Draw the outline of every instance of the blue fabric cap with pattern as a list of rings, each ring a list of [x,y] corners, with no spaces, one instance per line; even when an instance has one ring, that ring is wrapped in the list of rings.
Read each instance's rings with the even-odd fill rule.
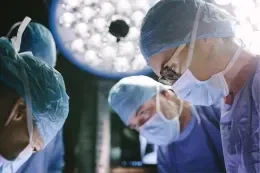
[[[154,6],[149,10],[144,19],[141,27],[140,44],[140,48],[144,58],[148,61],[150,57],[161,52],[170,48],[177,47],[182,44],[186,44],[190,42],[192,32],[195,18],[197,12],[200,7],[201,9],[201,13],[199,21],[199,24],[196,36],[196,39],[211,38],[218,38],[231,37],[235,36],[235,30],[236,22],[234,18],[214,5],[200,0],[161,0]]]
[[[41,24],[33,22],[30,22],[23,33],[22,38],[20,49],[20,52],[24,52],[31,51],[35,57],[36,57],[44,61],[48,64],[53,67],[56,65],[56,55],[57,57],[55,42],[53,36],[49,30],[44,26]]]
[[[16,53],[12,44],[8,39],[2,37],[0,40],[0,81],[6,85],[16,90],[17,93],[27,102],[26,90],[30,89],[30,98],[33,122],[36,128],[37,128],[44,143],[44,147],[55,137],[58,132],[62,127],[68,115],[69,107],[69,98],[66,92],[65,86],[63,78],[60,73],[46,63],[34,57],[29,53],[24,53],[20,54]],[[25,72],[28,80],[27,88],[24,87],[27,80],[25,80],[23,75]]]

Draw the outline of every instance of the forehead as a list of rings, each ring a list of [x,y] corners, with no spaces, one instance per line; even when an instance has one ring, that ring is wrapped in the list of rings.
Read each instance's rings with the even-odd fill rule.
[[[14,98],[18,98],[19,96],[15,90],[10,87],[9,87],[2,82],[0,82],[0,98],[7,98],[5,99],[11,98],[9,99]]]
[[[155,97],[157,96],[152,97],[152,98],[148,100],[143,104],[135,111],[131,117],[135,117],[134,116],[139,113],[139,111],[144,110],[149,108],[153,108],[155,105]]]

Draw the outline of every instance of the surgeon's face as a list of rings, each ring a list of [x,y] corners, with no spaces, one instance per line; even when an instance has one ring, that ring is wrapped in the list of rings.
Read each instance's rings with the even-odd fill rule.
[[[149,64],[160,79],[162,77],[168,81],[169,81],[169,85],[171,85],[184,73],[187,68],[187,59],[189,47],[189,45],[185,45],[180,51],[179,48],[181,47],[171,48],[166,50],[155,55],[150,58],[148,62]],[[203,81],[203,80],[207,80],[212,74],[210,73],[210,69],[206,68],[211,66],[208,64],[211,63],[212,58],[211,57],[213,48],[215,41],[215,39],[202,39],[196,41],[192,59],[191,64],[189,68],[190,70],[197,79]]]
[[[27,120],[26,107],[25,103],[17,93],[13,90],[5,85],[0,83],[0,124],[0,154],[5,158],[9,160],[16,158],[21,151],[29,144],[29,137],[27,125]],[[37,141],[33,145],[35,152],[41,149],[44,143],[38,142],[40,137],[35,127],[33,141]]]
[[[136,111],[132,117],[129,122],[129,127],[138,131],[139,127],[140,127],[148,121],[158,110],[156,110],[156,96],[151,99],[147,101]],[[172,116],[176,115],[176,107],[180,108],[179,107],[180,102],[178,98],[174,95],[172,91],[168,90],[160,93],[159,94],[160,110],[167,119],[171,119],[175,118]]]

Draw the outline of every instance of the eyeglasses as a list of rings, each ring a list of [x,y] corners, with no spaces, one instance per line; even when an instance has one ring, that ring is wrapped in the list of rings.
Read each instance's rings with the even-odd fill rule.
[[[175,60],[176,57],[186,45],[187,44],[182,44],[184,45],[180,45],[173,54],[172,56],[167,63],[166,62],[164,66],[161,70],[160,73],[161,77],[158,80],[159,82],[164,84],[166,85],[170,85],[170,81],[176,81],[180,78],[181,74],[180,71],[180,67],[179,69],[179,73],[178,73],[172,69],[172,65],[174,60]],[[180,63],[179,65],[181,65]]]

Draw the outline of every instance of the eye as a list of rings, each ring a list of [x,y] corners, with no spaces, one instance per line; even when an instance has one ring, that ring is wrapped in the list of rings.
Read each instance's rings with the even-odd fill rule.
[[[140,113],[140,118],[144,119],[148,119],[149,117],[149,110],[145,110],[141,112]]]
[[[163,78],[165,79],[174,81],[178,79],[181,75],[176,72],[169,67],[170,66],[166,66],[162,69],[161,74],[161,76],[165,77]]]

